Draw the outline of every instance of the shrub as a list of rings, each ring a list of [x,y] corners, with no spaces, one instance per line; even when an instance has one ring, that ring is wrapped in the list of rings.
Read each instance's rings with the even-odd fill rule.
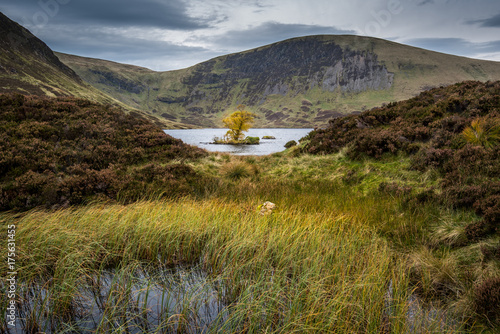
[[[424,203],[435,202],[437,198],[437,196],[434,189],[432,188],[428,189],[426,189],[421,191],[415,195],[415,199],[417,202],[418,203]]]
[[[412,168],[417,170],[424,171],[430,168],[436,168],[441,171],[444,171],[444,167],[449,160],[453,154],[452,150],[448,149],[437,149],[432,147],[421,151],[412,158]]]
[[[94,196],[103,196],[113,199],[132,183],[131,174],[140,183],[160,183],[174,192],[190,185],[192,171],[181,171],[180,167],[151,168],[137,169],[137,167],[147,162],[155,165],[167,165],[172,159],[193,159],[206,155],[205,151],[185,144],[167,135],[160,129],[139,115],[127,115],[123,110],[73,98],[54,98],[26,97],[18,95],[0,95],[0,205],[0,210],[16,209],[21,210],[27,209],[40,205],[50,206],[55,205],[79,204]],[[168,183],[164,178],[169,174]],[[153,186],[144,186],[151,190]],[[173,182],[172,178],[179,182]]]
[[[443,184],[445,190],[442,195],[447,202],[452,206],[459,208],[467,208],[471,207],[479,200],[484,197],[489,190],[487,184],[482,184],[464,185],[462,181],[459,176],[455,175],[450,175]]]
[[[465,232],[466,236],[469,241],[477,241],[486,237],[493,232],[492,227],[486,222],[483,220],[479,220],[481,221],[469,223],[465,228]]]
[[[490,278],[479,284],[474,288],[474,303],[476,311],[479,315],[483,316],[488,319],[489,323],[498,324],[500,320],[500,308],[497,306],[500,305],[500,277],[493,277],[495,278]]]
[[[297,145],[297,142],[294,140],[290,140],[292,141],[289,141],[283,146],[288,149],[292,147]]]
[[[480,248],[482,254],[483,254],[485,262],[486,261],[493,260],[500,261],[500,243],[498,243],[498,244],[494,246],[488,245],[482,245]]]
[[[252,145],[258,145],[260,141],[259,137],[255,137],[247,136],[244,141],[245,144]]]

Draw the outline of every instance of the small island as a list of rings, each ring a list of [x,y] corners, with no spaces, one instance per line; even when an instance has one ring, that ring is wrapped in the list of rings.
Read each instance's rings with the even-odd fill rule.
[[[256,145],[260,144],[260,139],[257,137],[245,136],[243,132],[248,131],[252,123],[254,122],[255,114],[252,113],[245,110],[245,106],[240,105],[236,108],[238,109],[230,115],[223,119],[224,125],[229,129],[223,138],[215,137],[214,136],[212,144],[219,144],[242,145]]]

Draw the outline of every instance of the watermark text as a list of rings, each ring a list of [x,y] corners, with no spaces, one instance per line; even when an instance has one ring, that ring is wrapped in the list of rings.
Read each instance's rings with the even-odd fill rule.
[[[6,314],[7,319],[7,323],[9,327],[15,327],[17,311],[16,299],[17,285],[16,257],[16,225],[8,225],[7,228],[7,266],[8,270],[7,275],[7,298],[8,302]]]

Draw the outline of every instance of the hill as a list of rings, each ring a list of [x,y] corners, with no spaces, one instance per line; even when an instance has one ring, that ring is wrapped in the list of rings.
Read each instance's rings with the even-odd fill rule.
[[[92,100],[110,103],[118,103],[114,99],[85,84],[75,72],[61,62],[47,45],[33,35],[29,31],[0,13],[0,92],[5,93],[13,92],[22,94],[46,96],[75,96]]]
[[[477,214],[483,216],[483,220],[470,223],[466,228],[466,234],[470,242],[500,232],[500,82],[486,82],[469,81],[442,88],[428,90],[411,99],[371,110],[360,114],[332,120],[327,128],[310,132],[304,150],[313,154],[326,154],[338,152],[343,149],[348,157],[361,160],[366,157],[378,159],[393,155],[409,155],[411,159],[411,168],[425,173],[439,175],[442,179],[438,189],[429,189],[416,196],[421,201],[438,201],[456,208],[473,208]],[[395,184],[387,185],[396,192],[405,191]]]
[[[439,53],[370,37],[329,35],[296,38],[238,53],[218,57],[183,70],[156,72],[140,67],[57,53],[60,59],[93,86],[127,104],[150,112],[165,119],[192,125],[210,127],[220,127],[222,117],[242,103],[257,116],[255,127],[302,127],[325,126],[330,118],[365,110],[390,102],[408,99],[429,88],[443,86],[466,80],[488,81],[500,79],[500,63],[466,58]]]
[[[51,49],[47,45],[24,28],[0,12],[0,93],[17,93],[25,95],[31,95],[55,97],[71,96],[105,104],[111,104],[119,106],[126,112],[133,111],[143,115],[161,127],[182,128],[183,126],[162,118],[158,118],[131,107],[102,92],[83,81],[73,70],[61,62]]]
[[[71,97],[48,98],[13,94],[2,94],[0,100],[0,211],[12,209],[23,210],[38,206],[63,206],[77,204],[96,198],[130,200],[158,192],[171,197],[195,187],[195,173],[188,165],[178,164],[180,160],[199,157],[207,154],[202,150],[185,144],[169,136],[142,116],[132,112],[126,115],[122,109]]]

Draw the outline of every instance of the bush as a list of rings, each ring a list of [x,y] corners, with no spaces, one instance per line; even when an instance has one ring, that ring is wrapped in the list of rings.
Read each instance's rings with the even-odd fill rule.
[[[480,221],[471,223],[469,223],[465,228],[465,234],[468,240],[472,242],[475,242],[480,240],[486,237],[490,234],[492,233],[492,229],[490,225],[483,220]]]
[[[288,149],[292,147],[297,145],[297,142],[294,140],[290,140],[292,141],[289,141],[283,146]]]
[[[486,318],[490,323],[497,324],[500,322],[500,308],[497,306],[500,305],[500,277],[496,277],[494,278],[490,278],[479,284],[474,288],[474,303],[476,311],[478,314]]]
[[[150,184],[159,183],[173,193],[183,188],[172,179],[187,185],[191,184],[188,175],[193,174],[192,170],[186,171],[187,167],[137,168],[143,164],[166,165],[173,159],[193,159],[206,155],[205,151],[185,144],[167,135],[147,120],[137,115],[127,115],[123,110],[73,98],[53,98],[25,97],[21,95],[0,95],[0,210],[18,209],[22,210],[41,205],[49,206],[58,205],[78,204],[98,195],[116,200],[118,194],[129,188],[132,181],[130,174],[138,182]],[[144,186],[151,190],[153,186]]]
[[[494,246],[482,245],[480,248],[482,254],[483,254],[485,262],[486,261],[493,260],[500,261],[500,243],[498,243],[498,244]]]
[[[258,145],[260,141],[259,137],[255,137],[247,136],[244,141],[245,144],[252,145]]]

